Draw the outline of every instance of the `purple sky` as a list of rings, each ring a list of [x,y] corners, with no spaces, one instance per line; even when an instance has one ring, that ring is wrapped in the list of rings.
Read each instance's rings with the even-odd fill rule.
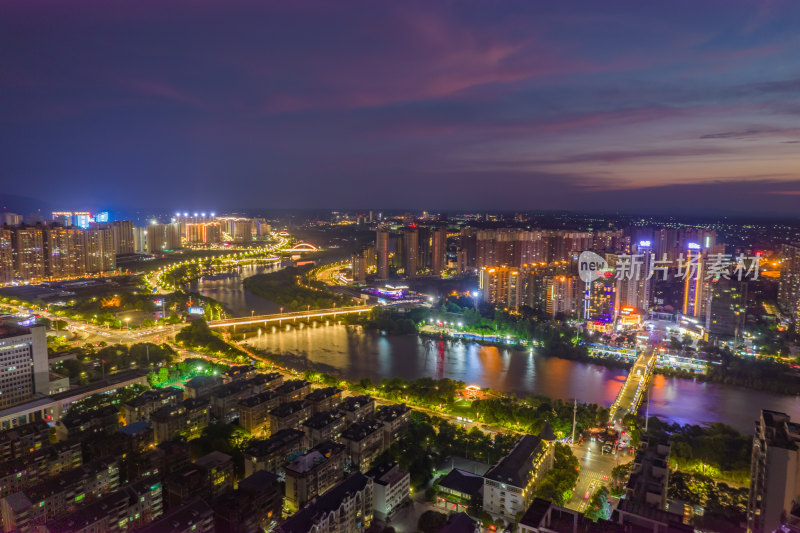
[[[301,207],[471,209],[582,209],[797,214],[800,203],[800,1],[786,0],[408,2],[252,2],[162,1],[108,2],[6,0],[0,8],[0,175],[3,193],[35,197],[66,208],[115,206],[221,210],[242,207]]]

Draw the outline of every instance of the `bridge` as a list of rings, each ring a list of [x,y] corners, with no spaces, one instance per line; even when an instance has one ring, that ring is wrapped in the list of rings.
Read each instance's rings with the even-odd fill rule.
[[[211,321],[207,322],[210,328],[216,328],[233,327],[245,325],[256,325],[261,324],[266,325],[272,323],[295,322],[306,319],[310,320],[318,318],[334,318],[338,316],[354,314],[359,314],[371,311],[374,306],[355,306],[349,307],[323,309],[293,312],[235,318]]]
[[[627,378],[619,392],[615,401],[610,410],[610,415],[609,420],[613,423],[619,422],[625,414],[632,413],[636,413],[649,386],[656,365],[657,355],[653,346],[651,345],[639,355],[631,369]]]

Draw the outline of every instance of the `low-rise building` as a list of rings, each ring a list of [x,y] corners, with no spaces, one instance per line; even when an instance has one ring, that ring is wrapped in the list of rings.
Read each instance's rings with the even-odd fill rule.
[[[443,499],[455,502],[461,504],[467,504],[474,498],[481,497],[483,490],[484,481],[482,476],[462,470],[456,468],[452,470],[445,476],[439,479],[438,484],[440,495]]]
[[[234,484],[234,469],[232,457],[219,451],[214,451],[197,459],[194,464],[205,469],[211,485],[211,496],[214,497],[232,489]]]
[[[306,435],[308,446],[313,447],[323,442],[330,440],[337,442],[341,442],[341,435],[345,428],[345,417],[340,411],[336,410],[317,413],[309,418],[302,424],[302,428]]]
[[[77,468],[65,471],[53,477],[42,481],[26,490],[8,495],[0,500],[0,511],[5,531],[25,531],[42,524],[55,517],[72,511],[85,503],[85,501],[116,490],[119,486],[119,470],[117,462],[113,460],[95,460]]]
[[[302,400],[311,392],[311,383],[304,380],[288,380],[274,389],[280,396],[280,403]]]
[[[370,396],[364,394],[359,396],[353,396],[345,398],[340,404],[339,409],[344,413],[346,422],[349,424],[355,422],[359,422],[374,415],[375,409],[375,400]]]
[[[359,533],[370,526],[373,516],[373,485],[372,480],[357,471],[286,520],[275,529],[275,533]]]
[[[34,421],[33,422],[0,431],[0,461],[7,461],[15,457],[20,457],[49,443],[50,427],[45,421]]]
[[[285,488],[285,499],[287,507],[293,510],[298,510],[315,497],[325,492],[337,484],[344,475],[345,457],[345,446],[331,441],[326,441],[313,448],[307,453],[292,460],[285,468],[286,483]]]
[[[233,366],[223,372],[221,375],[224,384],[239,380],[245,380],[254,377],[257,373],[257,369],[251,365],[236,365],[238,366]]]
[[[268,439],[252,440],[245,453],[245,475],[249,476],[259,471],[264,470],[277,474],[283,473],[284,467],[291,457],[304,452],[306,448],[305,443],[305,436],[303,432],[295,429],[285,429],[274,433]]]
[[[360,422],[356,422],[347,427],[342,434],[342,443],[346,446],[350,465],[355,469],[362,471],[366,471],[372,463],[384,449],[383,423],[371,418]]]
[[[312,406],[312,414],[333,410],[342,402],[342,390],[335,387],[326,387],[315,390],[306,396],[305,400]]]
[[[552,468],[554,461],[554,442],[532,435],[523,435],[517,442],[512,450],[484,474],[483,509],[495,519],[500,519],[513,524],[518,514],[526,510],[532,501],[533,485]]]
[[[57,533],[66,532],[85,533],[136,530],[161,516],[163,511],[161,482],[142,481],[128,485],[96,500],[79,509],[65,515],[50,519],[44,525],[35,527],[36,533]]]
[[[406,404],[395,404],[393,405],[380,406],[375,414],[375,418],[383,423],[384,427],[384,447],[388,448],[389,446],[408,431],[409,421],[411,410]]]
[[[201,498],[196,498],[177,508],[170,511],[159,519],[138,531],[141,533],[215,533],[214,510],[205,502]]]
[[[33,447],[29,453],[0,461],[0,497],[4,497],[32,486],[45,479],[58,474],[64,471],[79,467],[82,463],[82,450],[80,441],[66,441],[53,444]]]
[[[309,418],[311,411],[311,406],[305,403],[304,400],[283,403],[269,412],[269,422],[271,432],[276,432],[286,428],[298,429],[302,429],[302,423]]]
[[[199,437],[203,429],[209,425],[210,417],[208,399],[189,398],[176,406],[165,406],[151,414],[150,420],[153,430],[155,443],[159,444],[173,439],[180,436],[190,439]]]
[[[391,520],[400,509],[409,501],[410,489],[410,474],[400,469],[396,462],[388,462],[377,465],[367,472],[366,476],[373,480],[373,501],[374,517],[382,521]]]
[[[220,496],[233,488],[233,464],[230,456],[220,452],[213,452],[198,459],[193,463],[178,470],[165,478],[164,488],[166,505],[171,509],[186,504],[196,497],[200,497],[207,501]]]
[[[249,380],[237,380],[215,388],[211,393],[211,414],[218,420],[228,423],[235,419],[238,415],[238,404],[243,399],[263,391],[255,391]]]
[[[218,376],[198,376],[189,380],[185,385],[185,397],[198,399],[203,398],[210,397],[212,390],[217,387],[223,384],[222,378]]]
[[[183,400],[183,391],[175,387],[165,387],[146,391],[137,397],[127,402],[123,406],[123,416],[127,425],[143,421],[149,421],[151,413],[167,405],[176,405]]]
[[[269,416],[269,412],[280,404],[280,395],[273,390],[269,390],[241,400],[238,405],[239,417],[239,422],[240,426],[255,436],[266,436],[270,434]]]
[[[97,434],[106,434],[115,432],[119,426],[119,411],[117,407],[112,405],[108,405],[103,407],[82,413],[72,412],[69,413],[56,423],[56,436],[59,441],[68,440],[79,440]]]
[[[234,491],[228,492],[213,500],[212,505],[215,517],[215,533],[246,533],[258,531],[269,531],[280,521],[283,503],[283,490],[277,475],[264,471],[259,471],[239,482],[238,488]]]

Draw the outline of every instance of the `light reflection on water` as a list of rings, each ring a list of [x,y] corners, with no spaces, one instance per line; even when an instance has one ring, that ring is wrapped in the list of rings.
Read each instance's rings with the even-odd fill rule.
[[[414,379],[425,376],[455,379],[466,383],[519,394],[538,394],[568,400],[572,399],[609,406],[614,400],[627,374],[626,369],[615,369],[553,357],[549,358],[499,347],[410,336],[385,336],[358,328],[339,325],[319,325],[280,331],[248,338],[252,345],[275,354],[289,354],[301,365],[339,374],[344,378],[356,380],[367,377],[376,382],[383,378],[400,377],[406,379]],[[751,432],[753,423],[762,408],[781,410],[800,418],[800,402],[797,398],[715,384],[655,376],[653,382],[649,412],[675,422],[703,424],[713,422],[725,422],[743,431]]]

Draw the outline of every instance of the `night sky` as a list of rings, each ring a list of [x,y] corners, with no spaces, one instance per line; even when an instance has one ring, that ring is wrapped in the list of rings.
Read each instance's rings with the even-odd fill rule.
[[[373,208],[518,210],[561,209],[641,212],[798,214],[800,204],[800,2],[789,0],[400,2],[396,1],[166,2],[5,1],[0,4],[0,180],[2,193],[37,198],[58,209],[131,207],[221,211],[239,208]]]

